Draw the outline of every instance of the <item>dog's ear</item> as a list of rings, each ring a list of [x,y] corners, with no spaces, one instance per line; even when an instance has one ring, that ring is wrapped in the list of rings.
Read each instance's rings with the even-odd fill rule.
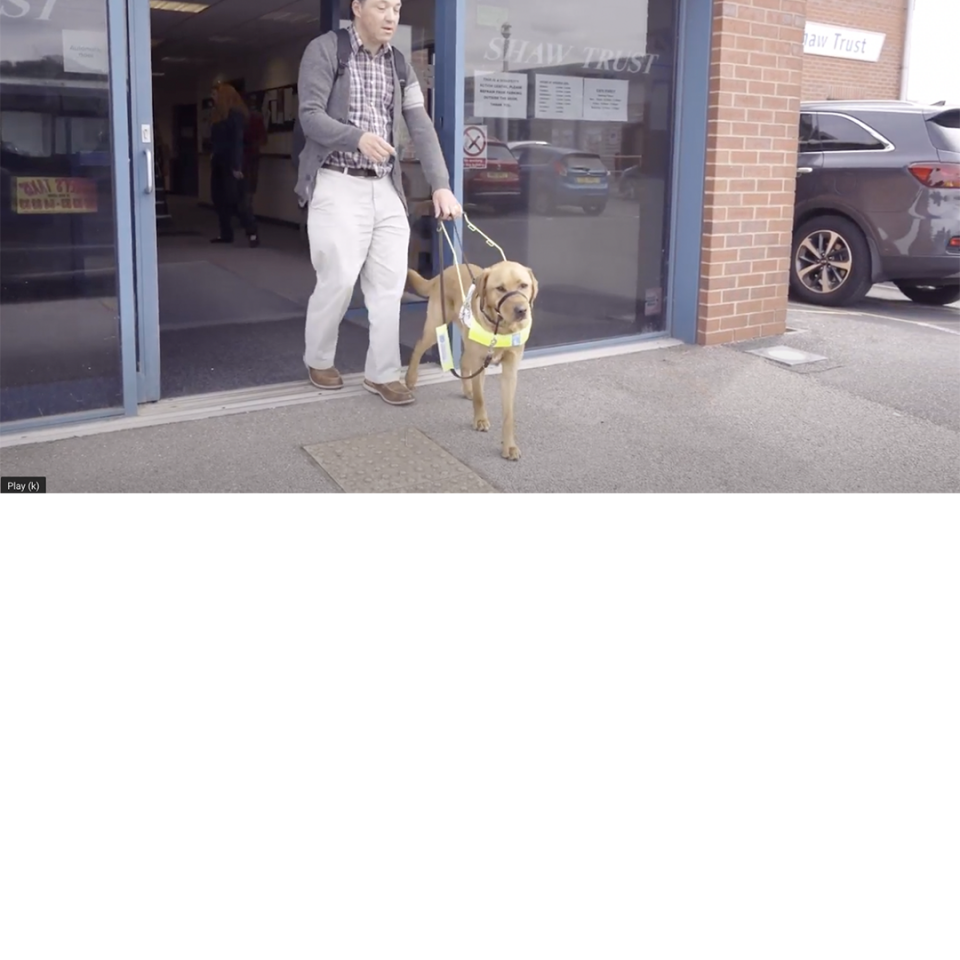
[[[533,271],[528,269],[531,285],[531,296],[528,298],[531,304],[536,300],[539,290],[539,286],[538,281]]]
[[[477,276],[476,284],[478,303],[486,307],[487,284],[489,278],[490,268],[486,268]]]

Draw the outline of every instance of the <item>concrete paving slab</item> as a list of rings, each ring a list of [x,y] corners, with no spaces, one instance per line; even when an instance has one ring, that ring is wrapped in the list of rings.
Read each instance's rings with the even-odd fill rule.
[[[345,493],[470,493],[493,492],[494,488],[481,477],[416,428],[360,436],[304,446],[305,450]]]

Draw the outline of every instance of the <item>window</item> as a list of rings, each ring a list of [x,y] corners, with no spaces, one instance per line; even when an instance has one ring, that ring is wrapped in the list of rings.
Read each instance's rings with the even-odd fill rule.
[[[799,149],[801,153],[806,152],[819,151],[819,146],[816,135],[816,129],[813,114],[801,114],[799,129]]]
[[[464,122],[486,131],[489,158],[496,163],[495,142],[508,143],[519,164],[519,178],[507,177],[502,169],[489,178],[471,176],[480,167],[474,157],[464,164],[465,200],[469,217],[501,246],[508,258],[528,264],[540,282],[530,346],[539,347],[661,332],[667,327],[664,294],[668,272],[671,157],[679,0],[598,0],[589,8],[582,3],[529,0],[506,7],[481,0],[465,0],[465,65]],[[466,255],[479,266],[491,263],[491,250],[469,230],[465,234]]]
[[[493,161],[511,163],[515,160],[514,156],[511,152],[505,145],[493,142],[488,144],[487,151],[487,159]]]
[[[927,126],[932,142],[937,149],[956,153],[960,153],[960,110],[949,110],[934,117],[927,121]]]
[[[4,15],[0,32],[0,294],[3,321],[0,325],[0,419],[7,421],[120,407],[122,400],[119,317],[116,302],[116,223],[111,142],[106,0],[35,5],[18,16]],[[73,48],[83,49],[83,59],[71,59]]]
[[[831,114],[819,114],[816,119],[817,125],[817,136],[819,140],[819,149],[825,152],[875,150],[884,150],[886,145],[861,124],[847,117]]]

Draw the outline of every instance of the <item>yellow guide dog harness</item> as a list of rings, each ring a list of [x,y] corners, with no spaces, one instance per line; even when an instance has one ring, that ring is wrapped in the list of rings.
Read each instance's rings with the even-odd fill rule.
[[[529,338],[532,324],[528,323],[520,330],[511,334],[500,334],[498,330],[503,302],[513,296],[525,296],[518,291],[508,291],[496,305],[497,318],[492,321],[495,329],[491,332],[480,325],[473,314],[472,303],[476,288],[476,280],[468,263],[472,282],[468,290],[464,289],[463,279],[459,269],[459,262],[455,247],[444,224],[441,220],[438,225],[438,231],[443,233],[455,264],[462,297],[460,319],[466,328],[468,338],[488,348],[488,352],[482,367],[474,373],[464,377],[454,369],[446,315],[446,302],[443,287],[445,265],[441,256],[440,271],[443,323],[436,329],[442,369],[451,372],[460,379],[471,379],[484,371],[491,362],[495,350],[523,346]],[[507,259],[501,247],[473,224],[464,212],[462,216],[469,229],[483,237],[487,245],[497,250],[503,260]]]

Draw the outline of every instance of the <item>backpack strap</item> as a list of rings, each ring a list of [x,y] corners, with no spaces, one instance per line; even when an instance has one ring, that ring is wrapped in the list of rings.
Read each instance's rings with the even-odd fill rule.
[[[341,77],[347,69],[353,54],[352,44],[349,31],[345,28],[340,28],[337,30],[338,52],[338,67],[335,77],[335,81]]]

